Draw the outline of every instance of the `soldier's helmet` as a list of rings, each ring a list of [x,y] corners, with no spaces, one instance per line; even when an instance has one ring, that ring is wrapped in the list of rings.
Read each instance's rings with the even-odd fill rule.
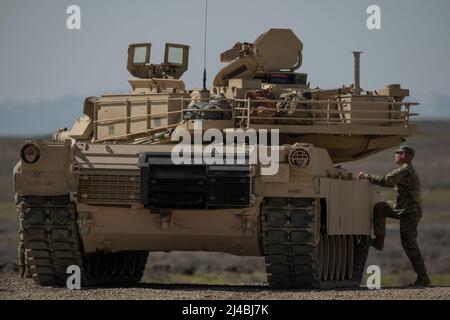
[[[410,155],[412,157],[414,157],[415,153],[415,149],[409,146],[403,145],[402,145],[394,152],[397,153],[404,153]]]

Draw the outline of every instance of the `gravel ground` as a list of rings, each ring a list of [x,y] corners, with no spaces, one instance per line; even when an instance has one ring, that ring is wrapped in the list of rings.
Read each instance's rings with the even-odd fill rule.
[[[157,299],[164,300],[198,299],[235,300],[269,299],[302,300],[348,299],[352,300],[359,299],[365,300],[370,299],[386,299],[390,300],[405,299],[441,299],[450,300],[450,287],[435,287],[422,289],[400,287],[377,290],[369,290],[364,288],[348,290],[311,291],[279,291],[269,290],[266,286],[260,285],[225,286],[208,285],[142,284],[133,288],[128,287],[93,289],[89,288],[75,291],[61,288],[43,288],[38,286],[31,280],[22,280],[14,273],[0,275],[0,300],[7,299],[30,299],[43,300],[66,299],[90,300],[127,299],[138,300],[142,299],[147,300]]]

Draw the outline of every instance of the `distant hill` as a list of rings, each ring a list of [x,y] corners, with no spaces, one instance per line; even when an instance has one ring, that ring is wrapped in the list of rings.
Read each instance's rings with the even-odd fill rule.
[[[421,97],[415,97],[408,99],[411,101],[416,101],[420,103],[421,106],[415,107],[414,111],[416,111],[420,114],[420,118],[429,120],[434,119],[450,119],[450,96],[446,95],[436,94],[428,94]]]
[[[82,110],[85,97],[81,96],[69,96],[57,99],[37,101],[33,103],[0,102],[0,136],[24,136],[49,135],[54,133],[57,129],[66,127],[71,128],[75,122],[76,118],[83,115]],[[111,94],[120,93],[125,93],[129,91],[128,89],[115,89],[106,91]],[[105,93],[107,92],[99,92],[98,95]]]
[[[49,101],[42,101],[32,104],[4,103],[0,104],[0,136],[30,136],[54,133],[59,127],[72,127],[77,117],[82,115],[83,98],[79,97],[66,97],[57,100]]]

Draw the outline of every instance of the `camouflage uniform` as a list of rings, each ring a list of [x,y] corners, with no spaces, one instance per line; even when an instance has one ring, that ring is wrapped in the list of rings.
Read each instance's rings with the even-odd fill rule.
[[[377,240],[381,242],[381,249],[383,244],[386,231],[386,217],[388,217],[400,220],[400,231],[402,247],[410,260],[416,273],[420,276],[426,276],[427,272],[422,256],[417,243],[417,229],[418,223],[422,217],[422,208],[420,192],[420,183],[419,178],[414,168],[411,163],[404,163],[403,165],[384,176],[368,175],[368,179],[371,183],[386,187],[395,187],[395,201],[381,202],[375,204],[374,209],[374,233]]]

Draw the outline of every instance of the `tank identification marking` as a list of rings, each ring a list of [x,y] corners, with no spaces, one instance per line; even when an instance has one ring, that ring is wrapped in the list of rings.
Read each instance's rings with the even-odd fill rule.
[[[247,219],[243,218],[242,220],[242,224],[243,236],[246,238],[251,238],[254,236],[255,232],[254,227],[255,229],[255,224],[253,220],[254,219]]]
[[[27,186],[36,187],[42,186],[42,181],[38,180],[39,181],[26,181]]]
[[[225,138],[220,130],[214,128],[208,129],[203,133],[201,122],[195,122],[194,127],[193,144],[192,144],[191,134],[188,130],[181,128],[175,130],[171,137],[171,141],[179,143],[171,150],[171,157],[173,164],[180,165],[200,164],[204,163],[210,165],[237,164],[261,164],[261,175],[274,175],[278,174],[279,168],[279,152],[272,152],[279,150],[279,129],[268,130],[259,128],[258,132],[254,129],[234,129],[226,131]],[[210,144],[203,148],[203,142],[210,142]],[[266,147],[258,147],[259,144]],[[270,131],[270,141],[268,137]]]
[[[29,181],[26,181],[27,186],[34,187],[51,186],[55,185],[54,184],[54,181],[50,180],[37,180],[33,181],[27,180]]]
[[[171,213],[167,211],[162,211],[159,216],[160,218],[160,226],[162,230],[166,230],[169,229],[171,221]]]
[[[91,225],[93,221],[92,215],[91,212],[83,211],[85,212],[81,211],[79,213],[79,217],[77,221],[79,228],[80,233],[84,235],[88,235],[90,233],[91,229]]]
[[[301,189],[288,189],[288,193],[291,194],[299,194],[303,193],[303,190]]]

